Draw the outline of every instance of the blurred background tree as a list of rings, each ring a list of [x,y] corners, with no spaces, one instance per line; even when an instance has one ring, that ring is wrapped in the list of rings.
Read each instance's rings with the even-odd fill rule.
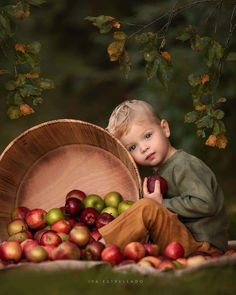
[[[126,26],[129,34],[136,31],[142,26],[151,22],[176,5],[189,3],[189,1],[181,1],[163,0],[159,1],[145,0],[109,1],[105,0],[97,1],[49,0],[39,7],[31,6],[31,16],[18,23],[17,30],[14,37],[16,42],[27,43],[37,41],[41,44],[40,58],[42,75],[52,79],[55,84],[55,88],[45,93],[43,105],[37,106],[34,113],[16,120],[10,120],[6,113],[7,108],[5,104],[7,91],[3,86],[6,78],[1,77],[0,99],[0,124],[1,128],[0,147],[1,152],[6,147],[8,143],[25,130],[39,123],[58,118],[71,118],[83,120],[105,127],[111,112],[115,106],[125,99],[139,98],[145,100],[152,104],[161,115],[169,120],[172,130],[171,140],[174,145],[196,155],[204,160],[215,172],[219,181],[225,192],[227,209],[236,213],[236,187],[235,183],[236,143],[233,133],[235,129],[236,121],[234,114],[236,108],[235,81],[234,72],[235,62],[228,63],[223,69],[218,88],[219,97],[227,97],[227,102],[223,105],[227,135],[229,142],[225,150],[215,149],[204,145],[204,141],[196,137],[196,129],[194,125],[184,123],[184,117],[186,113],[192,110],[191,90],[187,80],[188,74],[194,71],[200,72],[203,66],[199,57],[185,44],[175,39],[179,30],[189,24],[198,28],[202,35],[212,35],[224,45],[227,40],[234,1],[221,1],[221,9],[214,9],[214,4],[207,2],[185,11],[174,18],[171,23],[166,34],[166,42],[165,47],[171,55],[173,60],[173,75],[167,91],[157,79],[147,80],[141,55],[131,43],[129,48],[131,59],[135,66],[130,73],[129,78],[125,79],[117,64],[110,62],[106,49],[113,39],[111,34],[101,35],[95,27],[85,20],[87,16],[110,15],[121,21],[121,26]],[[234,31],[229,46],[231,51],[236,51],[236,40]],[[161,23],[154,23],[146,31],[158,31]],[[1,68],[5,67],[8,61],[2,53],[0,59]],[[1,1],[1,6],[17,2],[15,1]],[[152,172],[143,170],[143,174]],[[235,23],[235,15],[233,21]]]

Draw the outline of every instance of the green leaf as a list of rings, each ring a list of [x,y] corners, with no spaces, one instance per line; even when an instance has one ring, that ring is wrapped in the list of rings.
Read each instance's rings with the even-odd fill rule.
[[[188,81],[190,85],[194,87],[201,84],[201,79],[200,77],[193,74],[190,74],[188,77]]]
[[[206,136],[205,129],[198,129],[196,133],[198,137],[205,138]]]
[[[206,62],[208,67],[211,67],[214,62],[219,62],[219,61],[223,56],[224,52],[224,48],[217,42],[214,39],[211,43],[207,52],[206,58],[207,60]]]
[[[135,37],[136,42],[141,45],[143,46],[144,50],[149,51],[156,49],[157,43],[157,34],[152,32],[146,32],[148,33],[137,34]]]
[[[191,38],[191,34],[187,32],[182,32],[178,34],[176,38],[176,39],[184,42],[185,41],[189,40]]]
[[[219,120],[223,119],[224,116],[224,112],[222,110],[218,109],[213,112],[213,117],[214,117]]]
[[[14,103],[15,105],[19,105],[23,103],[23,99],[22,98],[19,94],[18,92],[14,94]]]
[[[159,59],[156,59],[152,62],[147,62],[146,65],[145,70],[148,81],[149,80],[156,76],[157,71],[159,64]]]
[[[131,63],[130,58],[127,51],[125,50],[124,50],[122,55],[121,56],[119,60],[120,64],[120,69],[123,74],[124,74],[125,78],[128,78],[128,75],[130,71],[131,67]]]
[[[212,117],[208,115],[205,115],[196,122],[197,128],[212,128],[213,126],[214,121]]]
[[[158,55],[157,51],[153,51],[149,52],[150,51],[145,51],[143,55],[144,56],[144,60],[147,62],[152,62],[156,59]]]
[[[112,21],[115,19],[113,18],[114,17],[101,15],[97,17],[91,17],[89,16],[85,18],[87,20],[91,22],[92,22],[93,25],[99,28],[100,33],[104,34],[110,32],[110,31],[112,28]]]
[[[41,97],[37,97],[33,98],[33,102],[32,100],[34,106],[36,106],[40,104],[42,104],[43,100],[43,98]]]
[[[195,51],[202,51],[208,47],[211,39],[208,37],[201,37],[198,35],[196,35],[194,40],[192,41],[191,48]]]
[[[30,53],[37,54],[39,54],[41,49],[41,45],[40,43],[35,41],[36,42],[33,42],[29,44],[28,43],[27,49]]]
[[[46,90],[53,89],[55,87],[54,84],[54,82],[53,81],[49,79],[41,78],[40,81],[40,85],[39,83],[40,88],[44,89],[42,90]]]
[[[215,120],[213,125],[213,129],[212,134],[217,135],[221,133],[222,131],[221,132],[221,127],[218,121],[216,120]]]
[[[159,66],[157,70],[157,76],[162,85],[167,89],[168,87],[168,83],[170,80],[172,76],[173,70],[172,66],[167,61],[162,58],[160,58],[160,61]]]
[[[119,60],[122,54],[123,54],[125,41],[115,41],[111,43],[110,43],[107,49],[107,51],[109,55],[110,61],[115,61]]]
[[[184,121],[186,123],[194,123],[199,117],[199,113],[195,111],[190,111],[192,112],[188,112],[185,116]]]
[[[7,114],[10,119],[17,119],[21,117],[21,113],[19,107],[17,106],[10,106],[7,111]]]
[[[226,61],[236,61],[236,52],[230,52],[227,56]]]
[[[120,31],[115,31],[117,32],[114,32],[113,36],[114,40],[119,41],[125,41],[127,38],[126,34],[124,32]]]

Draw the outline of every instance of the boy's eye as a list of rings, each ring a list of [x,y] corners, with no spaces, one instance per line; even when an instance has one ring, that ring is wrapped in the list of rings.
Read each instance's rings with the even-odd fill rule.
[[[135,150],[136,146],[137,145],[133,145],[128,148],[128,149],[130,152]]]
[[[147,139],[151,137],[153,135],[151,134],[153,133],[149,132],[145,134],[145,138]]]

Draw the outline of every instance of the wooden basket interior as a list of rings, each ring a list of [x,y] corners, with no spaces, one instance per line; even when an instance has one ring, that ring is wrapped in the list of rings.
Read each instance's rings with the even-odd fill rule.
[[[34,127],[26,131],[9,144],[0,157],[0,239],[7,238],[6,228],[7,224],[10,220],[10,214],[15,207],[20,206],[26,206],[30,208],[42,208],[46,210],[55,207],[63,206],[66,193],[75,188],[83,190],[88,194],[95,193],[103,197],[107,192],[115,190],[121,192],[125,199],[136,200],[141,197],[141,182],[138,170],[133,160],[125,148],[116,139],[103,129],[95,125],[83,121],[63,119],[44,123]]]

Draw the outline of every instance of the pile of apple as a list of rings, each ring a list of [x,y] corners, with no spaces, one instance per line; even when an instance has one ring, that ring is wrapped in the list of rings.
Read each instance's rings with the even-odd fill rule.
[[[130,207],[135,202],[130,200],[124,200],[120,193],[116,192],[109,192],[102,198],[95,194],[86,195],[83,191],[75,189],[69,192],[65,197],[66,201],[64,206],[59,208],[53,208],[47,211],[40,208],[31,209],[24,207],[18,207],[13,210],[11,214],[11,220],[8,225],[7,229],[9,236],[8,240],[1,242],[0,247],[0,268],[4,265],[11,263],[26,262],[41,262],[47,260],[76,259],[77,260],[101,260],[102,251],[106,246],[98,240],[102,237],[101,236],[98,229],[107,224]]]
[[[7,265],[22,262],[33,262],[37,263],[49,260],[75,260],[102,261],[110,263],[113,266],[134,263],[144,267],[151,267],[163,270],[168,270],[192,266],[199,264],[212,257],[219,256],[218,252],[210,255],[200,252],[196,253],[190,257],[184,259],[184,249],[181,244],[176,241],[171,242],[165,247],[161,253],[158,245],[151,243],[142,243],[135,241],[128,243],[122,251],[117,245],[105,245],[100,241],[101,237],[98,229],[112,221],[120,214],[129,208],[135,202],[128,200],[124,200],[122,196],[117,192],[109,192],[102,198],[95,194],[87,195],[83,192],[79,190],[72,190],[66,195],[65,206],[58,208],[53,208],[47,211],[43,209],[37,208],[31,210],[25,207],[18,207],[13,210],[11,216],[11,220],[8,225],[7,230],[9,235],[9,239],[0,243],[0,269]]]

